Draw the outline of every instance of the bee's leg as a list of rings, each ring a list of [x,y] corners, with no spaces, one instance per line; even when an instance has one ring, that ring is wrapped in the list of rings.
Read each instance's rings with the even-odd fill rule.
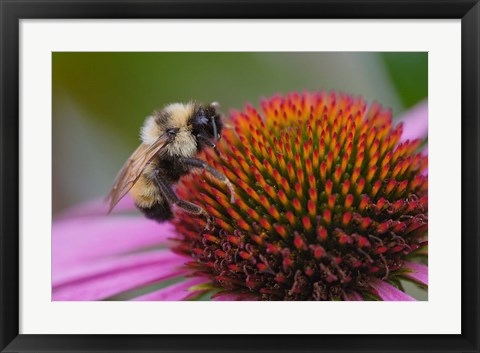
[[[230,192],[231,196],[231,203],[235,203],[235,193],[234,188],[232,184],[228,178],[220,172],[203,161],[199,159],[195,158],[185,158],[181,160],[186,164],[191,166],[195,168],[200,168],[205,170],[212,176],[216,179],[225,184],[228,188]]]
[[[218,139],[218,135],[217,128],[215,120],[215,116],[212,116],[211,120],[214,134],[214,139],[216,145]]]
[[[163,197],[171,204],[174,204],[181,208],[187,212],[196,215],[202,215],[206,217],[207,221],[206,229],[210,229],[211,221],[211,216],[201,207],[197,205],[182,199],[178,198],[178,197],[173,190],[170,185],[163,180],[156,173],[155,180]]]
[[[196,136],[203,141],[210,147],[214,150],[218,157],[219,156],[220,158],[220,153],[217,148],[216,144],[206,137],[200,134]]]

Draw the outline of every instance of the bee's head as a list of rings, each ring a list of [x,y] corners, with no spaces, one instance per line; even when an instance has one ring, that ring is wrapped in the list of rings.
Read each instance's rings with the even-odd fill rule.
[[[205,147],[215,146],[218,139],[220,139],[223,126],[220,114],[217,111],[218,103],[214,102],[207,106],[197,106],[193,114],[191,122],[192,124],[192,133],[197,139],[197,145],[199,151]]]
[[[147,118],[141,131],[141,137],[144,143],[151,145],[161,136],[168,138],[168,143],[165,149],[169,155],[179,157],[193,157],[205,147],[214,147],[221,134],[223,126],[220,115],[215,111],[219,104],[213,103],[207,106],[191,102],[186,104],[176,103],[168,105],[163,109],[156,112]]]

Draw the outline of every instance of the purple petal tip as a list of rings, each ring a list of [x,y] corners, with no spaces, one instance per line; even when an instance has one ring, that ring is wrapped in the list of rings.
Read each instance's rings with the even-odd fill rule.
[[[384,281],[378,279],[370,280],[370,284],[380,298],[385,301],[415,301],[415,299],[402,291]]]

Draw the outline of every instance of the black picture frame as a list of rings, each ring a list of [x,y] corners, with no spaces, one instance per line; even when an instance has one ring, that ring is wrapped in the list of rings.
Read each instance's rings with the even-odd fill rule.
[[[478,0],[316,0],[312,1],[278,0],[249,0],[245,1],[207,0],[196,1],[190,0],[126,0],[100,1],[78,0],[71,1],[45,0],[31,1],[0,0],[1,28],[1,106],[0,223],[1,227],[0,340],[1,352],[193,352],[197,351],[224,352],[421,352],[479,352],[480,253],[479,242],[479,167],[480,133],[479,128],[480,106],[480,5]],[[31,335],[19,334],[19,20],[26,18],[52,19],[99,18],[277,18],[387,18],[448,18],[461,19],[461,56],[462,96],[461,100],[462,154],[462,225],[462,297],[461,314],[462,333],[458,335],[225,335]]]

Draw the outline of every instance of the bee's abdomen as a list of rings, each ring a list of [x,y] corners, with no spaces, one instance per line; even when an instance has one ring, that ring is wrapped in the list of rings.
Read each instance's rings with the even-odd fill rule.
[[[151,179],[144,174],[140,176],[140,177],[130,191],[130,192],[138,208],[148,208],[153,207],[154,204],[158,202],[161,197],[159,193],[158,188]]]
[[[153,168],[148,166],[146,172],[142,174],[130,191],[131,194],[135,202],[137,208],[144,213],[147,218],[153,219],[162,222],[173,218],[173,214],[171,209],[171,205],[163,198],[157,185],[152,176],[153,174]]]
[[[164,201],[159,203],[155,203],[152,207],[148,208],[139,207],[137,204],[138,209],[143,212],[147,218],[153,219],[159,222],[161,222],[172,219],[173,217],[173,213],[171,209],[171,206],[166,202]]]

